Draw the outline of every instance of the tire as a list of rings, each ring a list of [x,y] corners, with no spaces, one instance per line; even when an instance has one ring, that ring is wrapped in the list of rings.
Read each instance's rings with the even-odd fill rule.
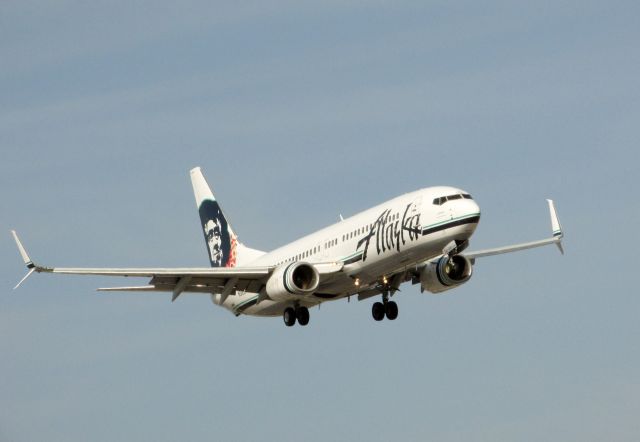
[[[296,315],[294,309],[290,307],[288,307],[284,310],[283,314],[283,318],[284,322],[287,327],[290,327],[294,325],[296,321]]]
[[[388,320],[395,320],[398,316],[398,307],[396,303],[392,301],[390,301],[386,304],[385,309],[385,314]]]
[[[302,326],[306,326],[309,322],[310,316],[308,308],[304,307],[298,307],[296,310],[296,317],[298,324]]]
[[[384,305],[380,302],[375,302],[372,306],[372,315],[375,321],[381,321],[385,316],[385,310]]]

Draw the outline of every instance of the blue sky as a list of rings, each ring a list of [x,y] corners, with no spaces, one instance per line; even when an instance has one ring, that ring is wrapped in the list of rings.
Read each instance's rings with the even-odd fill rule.
[[[205,2],[24,2],[5,3],[0,14],[0,226],[2,230],[0,321],[0,435],[2,441],[220,440],[494,440],[635,441],[640,437],[640,307],[634,274],[638,236],[637,174],[640,116],[640,37],[637,2],[246,2],[236,4]],[[187,170],[200,165],[243,243],[268,250],[396,195],[430,185],[451,184],[470,191],[482,208],[482,220],[471,244],[476,249],[541,238],[550,233],[545,198],[554,197],[567,235],[565,257],[552,247],[479,261],[470,283],[440,296],[423,295],[410,284],[398,296],[400,318],[376,324],[370,317],[370,301],[329,303],[311,312],[310,327],[287,329],[280,319],[234,317],[199,295],[182,296],[175,304],[163,294],[96,294],[94,288],[122,283],[112,279],[34,275],[17,291],[10,290],[25,272],[8,231],[16,228],[32,256],[43,264],[69,266],[204,266],[207,262]]]

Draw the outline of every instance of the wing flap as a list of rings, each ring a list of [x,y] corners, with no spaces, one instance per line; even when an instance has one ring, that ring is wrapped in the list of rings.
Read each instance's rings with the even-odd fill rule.
[[[135,286],[115,287],[97,288],[96,291],[107,292],[155,292],[159,291],[156,286],[150,285],[145,286]]]

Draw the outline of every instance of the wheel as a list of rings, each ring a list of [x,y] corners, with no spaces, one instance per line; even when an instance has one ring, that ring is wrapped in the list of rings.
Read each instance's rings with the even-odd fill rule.
[[[380,302],[375,302],[372,306],[372,315],[375,321],[380,321],[384,318],[385,314],[385,310],[384,305]]]
[[[398,314],[398,308],[397,304],[393,301],[388,301],[385,307],[385,314],[388,320],[394,320],[397,318]]]
[[[309,322],[310,317],[308,308],[304,307],[298,307],[296,310],[296,317],[298,324],[302,326],[306,326]]]
[[[296,315],[294,309],[290,307],[288,307],[284,310],[283,315],[283,319],[286,326],[290,327],[294,325],[296,321]]]

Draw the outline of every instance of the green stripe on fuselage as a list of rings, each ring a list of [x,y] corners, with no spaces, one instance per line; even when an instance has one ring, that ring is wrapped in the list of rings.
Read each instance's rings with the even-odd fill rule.
[[[454,221],[462,220],[463,219],[475,217],[480,215],[480,213],[472,213],[474,214],[469,214],[454,218],[449,219],[436,223],[427,226],[423,226],[421,230],[426,230],[435,227]]]

